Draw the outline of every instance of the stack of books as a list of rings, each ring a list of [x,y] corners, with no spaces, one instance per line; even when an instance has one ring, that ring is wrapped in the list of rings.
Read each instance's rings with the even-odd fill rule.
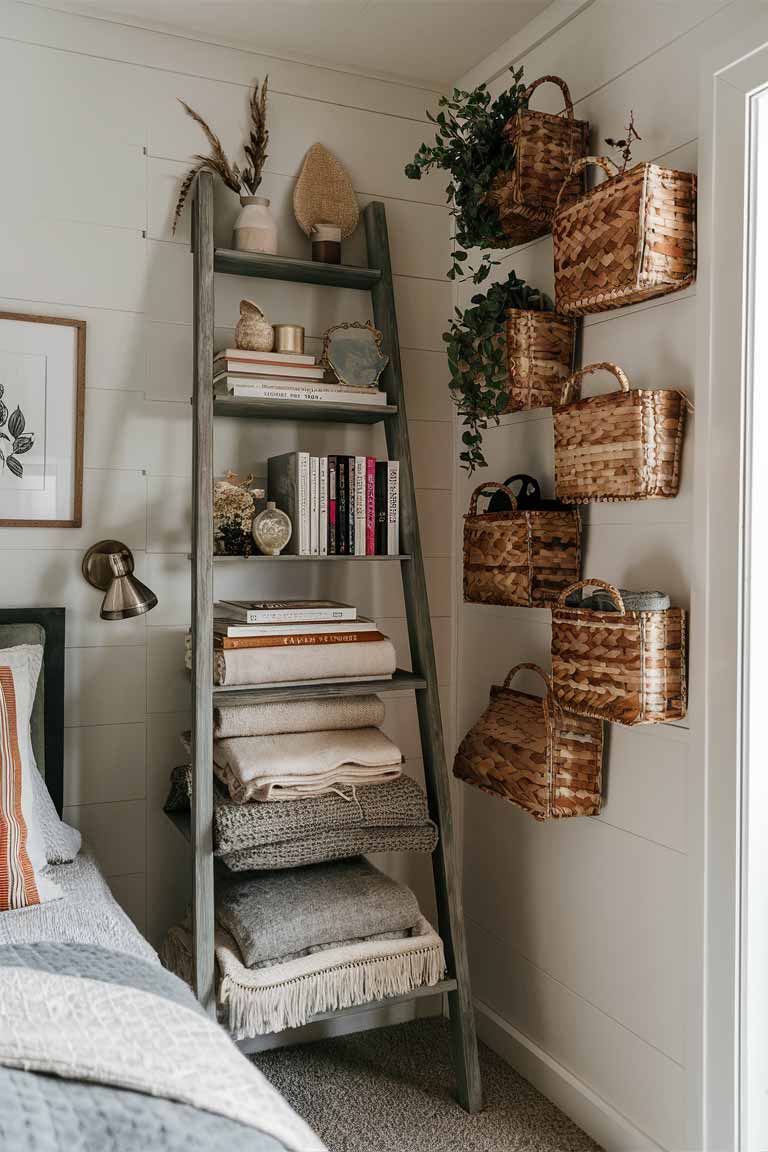
[[[268,459],[268,495],[291,519],[294,532],[285,552],[295,555],[313,555],[382,556],[399,554],[399,462],[364,456],[332,455],[317,457],[305,452],[291,452]]]
[[[263,352],[228,348],[217,353],[214,362],[214,387],[216,394],[240,397],[256,397],[292,401],[309,401],[363,405],[387,404],[386,393],[376,388],[358,387],[341,383],[310,355],[274,352]]]

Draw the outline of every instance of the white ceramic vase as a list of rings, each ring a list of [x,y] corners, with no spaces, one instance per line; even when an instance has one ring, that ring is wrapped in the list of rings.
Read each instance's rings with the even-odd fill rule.
[[[233,234],[234,248],[238,250],[273,254],[277,254],[277,226],[270,207],[270,200],[265,197],[240,195],[241,210],[235,222]]]

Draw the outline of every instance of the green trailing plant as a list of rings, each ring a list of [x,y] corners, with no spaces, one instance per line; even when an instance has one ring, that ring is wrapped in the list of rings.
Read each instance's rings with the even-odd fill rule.
[[[508,243],[496,210],[486,201],[497,176],[512,169],[516,151],[503,132],[508,120],[527,105],[522,68],[511,70],[513,81],[511,87],[493,100],[484,83],[471,91],[454,89],[450,97],[440,97],[438,114],[425,113],[435,125],[435,144],[422,143],[411,162],[405,166],[405,176],[416,180],[435,167],[451,175],[445,192],[455,221],[455,247],[448,278],[471,278],[476,285],[485,280],[495,263],[487,250],[496,247],[506,247]],[[480,264],[474,269],[467,269],[468,249],[482,249]]]
[[[451,391],[464,427],[460,457],[462,466],[471,474],[476,468],[488,466],[482,450],[483,432],[490,422],[498,423],[509,402],[508,385],[509,380],[506,353],[505,314],[509,308],[540,311],[554,311],[554,305],[549,297],[528,285],[512,271],[506,280],[491,285],[485,294],[473,295],[470,306],[463,312],[457,308],[449,329],[443,336],[447,347]]]
[[[246,163],[242,170],[237,163],[230,162],[224,151],[220,140],[202,117],[183,100],[179,100],[186,112],[200,127],[210,146],[210,154],[206,156],[199,154],[193,156],[194,163],[182,180],[174,212],[172,231],[174,233],[189,193],[198,173],[204,169],[211,170],[221,178],[225,185],[238,194],[255,195],[261,183],[263,167],[266,161],[269,132],[267,128],[267,106],[268,76],[261,86],[255,82],[249,98],[250,126],[248,139],[243,147]]]

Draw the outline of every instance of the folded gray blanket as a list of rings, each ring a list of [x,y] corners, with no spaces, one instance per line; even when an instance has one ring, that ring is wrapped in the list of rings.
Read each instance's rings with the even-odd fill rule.
[[[633,591],[625,589],[619,589],[626,611],[656,611],[669,609],[671,605],[670,596],[658,591]],[[587,596],[583,596],[583,590],[579,590],[566,598],[566,606],[602,612],[618,611],[617,606],[612,596],[605,591],[599,590]]]
[[[215,854],[228,869],[238,871],[289,868],[377,852],[432,852],[437,844],[437,829],[429,818],[425,793],[414,780],[403,773],[396,781],[350,790],[348,797],[331,794],[280,804],[253,802],[239,804],[230,800],[222,786],[214,780],[213,838]],[[191,770],[188,765],[173,769],[169,795],[164,808],[170,812],[189,811],[191,791]]]
[[[420,916],[417,900],[408,887],[385,875],[363,858],[357,858],[295,870],[266,872],[254,877],[232,879],[220,886],[216,902],[217,921],[235,939],[246,967],[304,956],[318,948],[405,932],[414,928]]]
[[[381,726],[385,718],[384,702],[374,694],[360,696],[319,698],[247,705],[231,705],[214,708],[214,739],[249,736],[265,736],[277,734],[351,729]]]

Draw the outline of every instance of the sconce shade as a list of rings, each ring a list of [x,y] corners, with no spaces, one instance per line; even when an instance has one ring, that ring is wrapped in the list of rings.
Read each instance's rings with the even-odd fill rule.
[[[158,602],[156,595],[133,575],[134,561],[131,551],[119,541],[105,540],[94,545],[85,555],[82,566],[83,575],[89,584],[105,592],[100,614],[103,620],[123,620],[146,613],[156,606]]]

